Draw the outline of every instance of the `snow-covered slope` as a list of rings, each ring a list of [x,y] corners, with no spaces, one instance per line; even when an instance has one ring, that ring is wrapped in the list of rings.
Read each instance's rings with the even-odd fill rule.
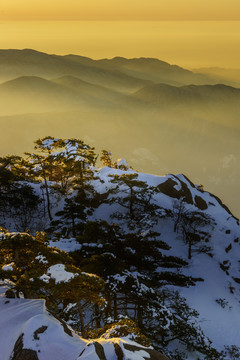
[[[126,162],[120,161],[115,168],[106,167],[94,170],[95,174],[91,184],[96,192],[97,204],[86,220],[103,220],[113,223],[119,223],[124,232],[136,230],[153,230],[161,234],[160,239],[168,244],[172,248],[166,252],[171,256],[177,256],[189,263],[183,270],[183,274],[199,279],[194,287],[175,287],[187,301],[188,305],[199,312],[199,323],[206,336],[212,341],[212,345],[220,352],[224,350],[224,346],[240,346],[240,270],[239,261],[240,239],[240,227],[239,220],[234,217],[229,209],[215,196],[204,190],[202,186],[193,184],[187,177],[181,174],[175,175],[157,176],[139,173],[128,168]],[[148,349],[136,347],[127,340],[101,340],[97,343],[91,342],[81,339],[76,335],[72,337],[65,333],[59,322],[46,312],[43,300],[7,299],[2,294],[0,306],[0,334],[0,348],[3,348],[4,359],[8,360],[17,340],[24,333],[23,344],[25,348],[35,351],[39,360],[82,359],[146,359],[150,358],[161,359],[161,355],[155,355]],[[156,207],[153,214],[144,214],[140,207],[140,224],[128,216],[129,209],[121,204],[120,198],[129,194],[129,187],[120,180],[129,176],[134,181],[139,181],[133,187],[139,197],[143,194],[149,194],[150,203]],[[69,252],[81,249],[81,245],[70,233],[69,238],[57,238],[49,244]],[[63,209],[65,199],[52,191],[51,197],[52,215]],[[193,220],[190,226],[182,223],[184,216]],[[117,357],[116,352],[119,344],[125,357]],[[40,196],[42,192],[39,184],[33,184],[35,190]],[[45,330],[34,338],[34,333],[44,326],[48,326]],[[189,249],[189,233],[196,235],[192,240],[191,249]],[[198,355],[188,355],[187,360],[196,360]],[[99,346],[104,349],[105,357],[99,355],[102,351]],[[116,216],[116,212],[121,213],[122,217]],[[134,353],[128,354],[131,349]],[[177,267],[174,271],[178,272]]]
[[[109,203],[105,200],[115,197],[111,192],[117,186],[112,182],[113,176],[137,175],[137,180],[146,182],[149,187],[153,187],[159,190],[153,196],[151,201],[160,207],[162,212],[167,211],[173,212],[180,211],[178,205],[184,198],[184,212],[200,212],[211,219],[210,223],[203,226],[199,232],[200,240],[197,244],[193,245],[191,259],[188,259],[188,247],[179,231],[174,232],[174,217],[159,217],[155,223],[150,220],[149,227],[161,233],[161,239],[171,246],[170,255],[179,256],[189,263],[183,274],[203,279],[204,281],[197,282],[194,287],[182,288],[178,289],[187,300],[188,304],[199,312],[199,321],[204,332],[210,339],[219,351],[223,350],[224,345],[240,345],[239,335],[240,329],[240,269],[239,262],[240,240],[240,231],[239,220],[235,218],[221,200],[203,189],[201,185],[195,185],[183,174],[161,176],[139,173],[127,168],[124,162],[125,170],[104,167],[96,171],[96,178],[91,183],[104,200],[89,218],[91,220],[105,220],[109,222],[120,222],[124,228],[124,221],[116,219],[112,216],[117,210],[124,214],[127,210],[115,201]],[[73,240],[62,239],[51,244],[69,252],[75,250],[81,246]],[[118,195],[124,194],[126,188],[122,184],[118,189]],[[57,209],[61,208],[62,203],[56,203]]]
[[[78,360],[82,359],[95,360],[103,359],[108,360],[115,360],[122,359],[137,360],[152,359],[167,360],[166,357],[151,348],[145,348],[134,342],[127,339],[123,339],[99,340],[98,342],[90,341],[81,338],[72,331],[66,324],[62,323],[55,318],[46,310],[44,300],[34,300],[19,298],[6,298],[5,293],[9,288],[9,282],[0,282],[0,360]]]
[[[226,344],[240,346],[240,268],[239,264],[240,244],[240,231],[239,220],[234,217],[226,206],[215,196],[203,190],[202,186],[194,185],[188,178],[181,174],[177,175],[157,176],[138,173],[138,180],[147,182],[149,186],[157,187],[160,191],[154,195],[152,200],[165,210],[176,211],[176,206],[184,197],[184,211],[200,212],[212,219],[210,223],[205,225],[200,231],[201,241],[193,246],[191,259],[188,259],[188,247],[183,240],[180,232],[174,232],[174,218],[160,218],[153,228],[161,233],[161,239],[165,241],[172,247],[170,253],[187,260],[189,264],[185,270],[184,274],[203,279],[204,281],[197,282],[195,286],[179,289],[181,293],[187,300],[188,304],[199,312],[199,320],[201,327],[217,349],[221,352]],[[95,185],[98,192],[107,193],[114,186],[111,180],[111,175],[123,175],[124,171],[107,168],[102,168],[98,173],[99,179]],[[104,204],[93,214],[97,218],[110,220],[117,204],[111,206]],[[131,170],[127,170],[128,174],[135,173]]]
[[[70,330],[66,333],[60,323],[46,311],[45,307],[44,300],[19,299],[5,298],[5,292],[8,286],[0,286],[1,293],[0,304],[0,320],[1,324],[0,329],[1,355],[1,359],[6,360],[10,359],[12,352],[16,354],[20,349],[29,349],[33,353],[32,357],[40,360],[47,359],[63,359],[76,359],[86,346],[86,342],[75,335],[69,337]],[[16,346],[17,340],[19,344]]]

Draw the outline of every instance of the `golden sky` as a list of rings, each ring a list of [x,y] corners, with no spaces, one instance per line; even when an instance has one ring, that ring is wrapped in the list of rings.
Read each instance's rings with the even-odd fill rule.
[[[240,0],[0,0],[0,20],[106,20],[179,20],[240,20]]]
[[[218,66],[224,67],[239,68],[240,60],[240,0],[0,0],[0,49],[14,48],[19,49],[30,48],[49,53],[64,54],[72,53],[95,58],[120,56],[129,57],[155,57],[185,67]]]
[[[156,22],[151,21],[53,21],[0,21],[0,49],[13,48],[17,49],[30,48],[49,53],[62,54],[77,54],[97,59],[102,58],[111,58],[116,56],[133,57],[153,57],[188,68],[207,66],[215,66],[239,68],[240,60],[240,22],[234,21],[161,21]]]

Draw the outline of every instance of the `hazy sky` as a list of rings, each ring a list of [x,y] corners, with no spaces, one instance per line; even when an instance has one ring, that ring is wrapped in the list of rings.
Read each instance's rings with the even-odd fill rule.
[[[129,57],[156,57],[171,63],[186,67],[216,66],[236,68],[240,68],[240,0],[80,0],[0,0],[0,48],[4,49],[13,48],[21,49],[30,48],[49,53],[64,54],[72,53],[97,58],[120,56]]]
[[[240,0],[1,0],[0,5],[0,19],[5,20],[75,20],[170,20],[240,20]]]

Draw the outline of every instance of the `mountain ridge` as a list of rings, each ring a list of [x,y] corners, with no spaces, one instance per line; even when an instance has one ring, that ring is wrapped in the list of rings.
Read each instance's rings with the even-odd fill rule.
[[[37,76],[49,81],[45,87],[39,83],[28,87],[24,82],[18,86],[11,85],[9,91],[2,89],[7,85],[0,84],[0,120],[8,141],[3,140],[1,147],[3,154],[15,147],[18,153],[22,151],[26,143],[30,143],[33,139],[27,129],[32,129],[35,137],[44,136],[46,129],[57,127],[58,131],[69,135],[89,138],[96,145],[103,143],[119,156],[122,152],[121,141],[125,142],[124,157],[129,158],[133,165],[140,169],[157,173],[162,169],[166,172],[181,172],[190,173],[194,179],[199,178],[212,191],[223,197],[234,209],[235,214],[239,212],[235,192],[239,191],[237,185],[240,174],[237,165],[239,154],[239,142],[237,138],[240,130],[239,118],[240,111],[238,91],[227,81],[221,86],[218,78],[214,80],[214,84],[205,85],[196,80],[177,77],[179,67],[152,58],[129,59],[118,57],[111,59],[94,60],[76,55],[57,56],[30,50],[0,50],[0,82],[22,76]],[[20,126],[21,142],[12,131]],[[161,72],[163,67],[170,69],[167,73]],[[124,63],[124,66],[117,66],[116,63]],[[181,74],[189,71],[182,69]],[[140,64],[138,69],[135,63]]]
[[[78,55],[62,55],[48,54],[30,49],[19,50],[11,49],[9,50],[0,50],[0,63],[2,67],[2,72],[0,72],[0,77],[3,77],[4,71],[7,73],[11,64],[15,66],[15,72],[19,61],[19,71],[23,71],[22,66],[27,63],[29,64],[32,62],[36,66],[39,61],[43,62],[41,67],[45,68],[45,72],[54,71],[59,71],[59,76],[63,71],[73,75],[79,72],[80,69],[86,73],[88,72],[90,67],[92,72],[94,71],[96,76],[100,76],[99,71],[107,70],[109,74],[113,70],[112,76],[118,77],[119,70],[122,77],[126,81],[132,82],[132,86],[138,86],[140,81],[151,81],[155,82],[155,77],[158,83],[159,81],[164,80],[174,85],[194,82],[194,78],[196,83],[214,83],[217,81],[206,75],[200,74],[196,74],[189,70],[180,67],[176,65],[171,65],[164,61],[154,58],[137,58],[129,59],[121,57],[117,57],[110,59],[100,59],[96,60]],[[132,65],[140,65],[140,69],[138,67],[134,73]],[[160,73],[165,69],[169,70],[167,74]],[[36,69],[32,68],[32,75],[36,74]],[[156,71],[160,71],[159,75],[156,75]],[[188,77],[185,81],[183,75]],[[152,69],[150,67],[157,65]],[[143,77],[144,69],[145,71],[145,75]],[[3,65],[7,65],[5,69]],[[179,80],[175,79],[179,76]],[[40,72],[39,75],[44,74]],[[55,70],[54,67],[54,61],[55,63]],[[121,65],[119,67],[115,65]]]

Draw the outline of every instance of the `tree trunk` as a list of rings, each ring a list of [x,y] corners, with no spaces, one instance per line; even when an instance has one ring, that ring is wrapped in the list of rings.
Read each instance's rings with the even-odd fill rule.
[[[177,220],[174,224],[174,232],[178,231],[177,230],[177,227],[178,223]]]
[[[46,216],[46,212],[45,197],[44,192],[42,186],[41,188],[42,192],[42,196],[44,207],[43,205],[44,215],[44,219]]]
[[[117,318],[117,298],[115,293],[114,295],[114,301],[113,299],[114,307],[113,311],[114,309],[114,319],[116,322]]]
[[[47,201],[47,208],[50,221],[52,221],[52,217],[50,207],[50,199],[49,195],[48,186],[46,178],[45,171],[43,173],[45,187],[46,191]]]
[[[192,257],[192,241],[191,237],[188,237],[188,259],[190,260]]]
[[[127,294],[125,294],[124,299],[124,306],[126,310],[126,315],[128,315],[128,310],[127,312],[128,307],[128,303]]]
[[[143,324],[142,313],[142,307],[139,301],[138,300],[137,309],[137,322],[139,327],[141,328]]]
[[[75,221],[75,217],[73,213],[72,215],[72,231],[73,237],[76,237],[76,232]]]
[[[16,267],[20,267],[19,251],[19,249],[14,249],[13,247],[14,253],[14,259],[13,260],[16,266]]]
[[[81,303],[80,301],[77,301],[77,306],[79,314],[80,322],[80,328],[81,334],[84,338],[85,334],[85,329],[84,318],[82,310]]]
[[[99,307],[96,303],[94,307],[95,311],[96,327],[99,328],[101,327],[101,319],[100,314]]]
[[[130,187],[130,195],[129,204],[129,208],[130,218],[133,219],[134,219],[133,203],[133,199],[134,195],[133,189],[134,188]]]
[[[111,301],[112,303],[111,298],[109,294],[106,294],[106,299],[107,303],[106,310],[106,316],[109,317],[107,316],[112,316],[112,312]]]

